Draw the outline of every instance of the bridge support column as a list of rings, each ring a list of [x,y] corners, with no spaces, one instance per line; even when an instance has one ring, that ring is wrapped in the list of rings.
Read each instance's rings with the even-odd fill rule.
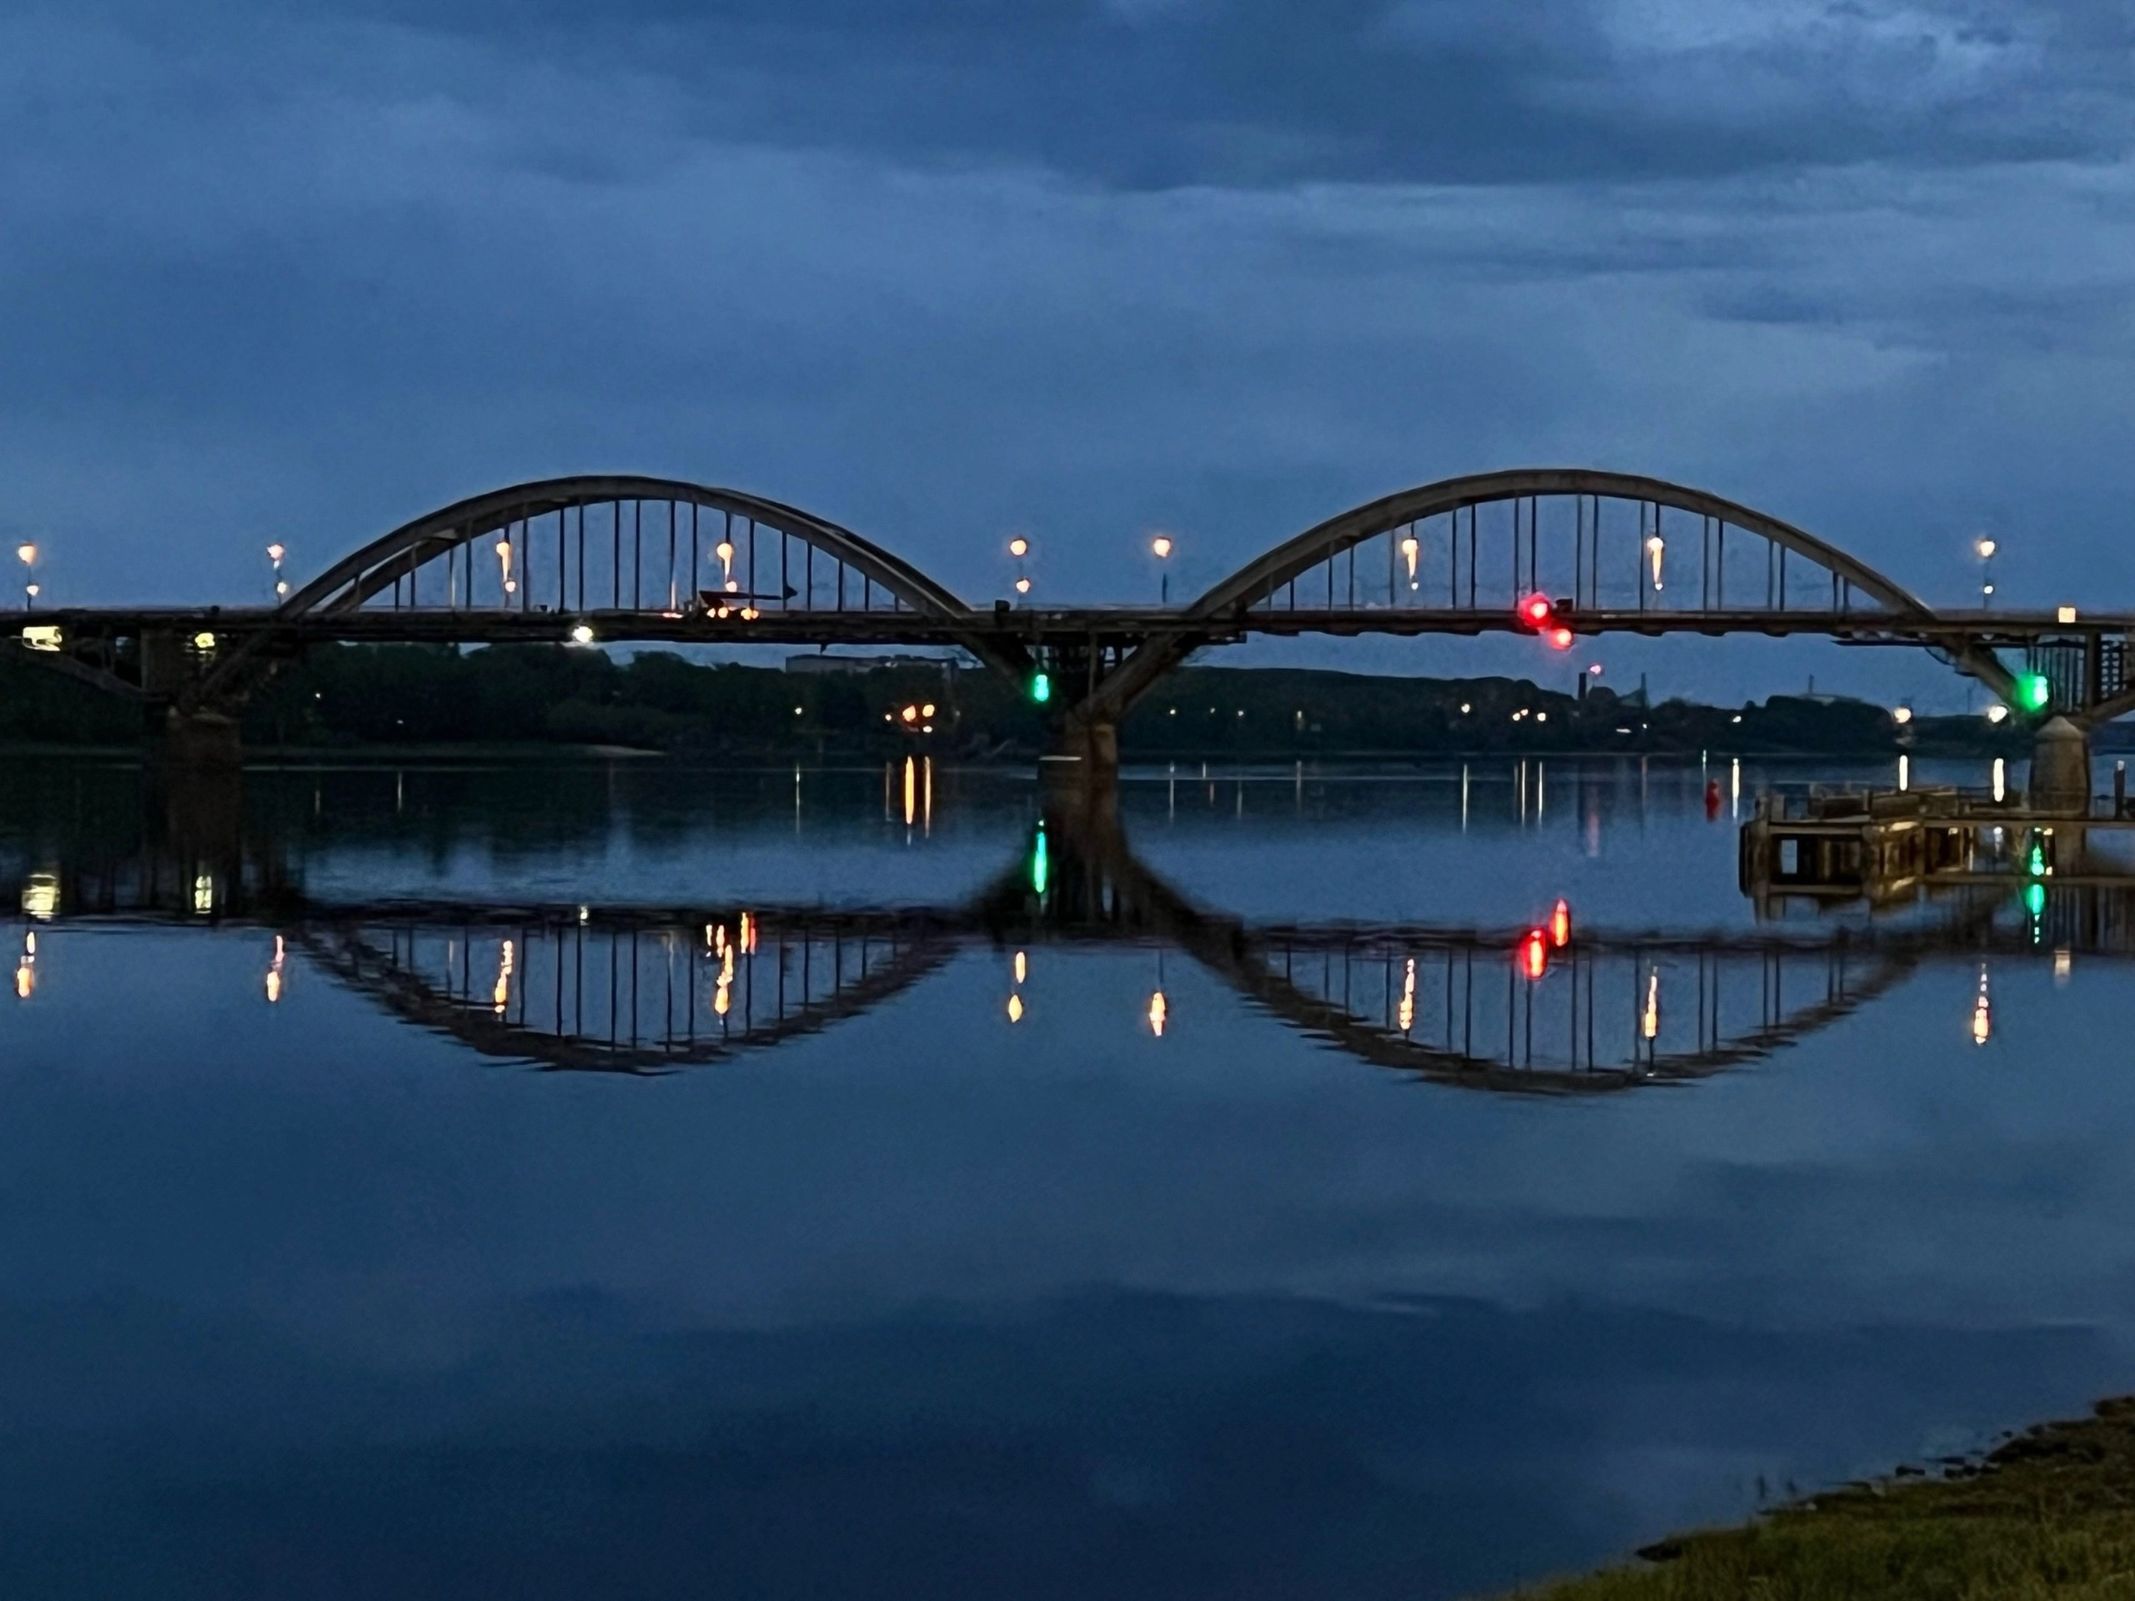
[[[1116,793],[1118,766],[1117,724],[1072,716],[1057,730],[1051,750],[1041,759],[1041,773],[1049,789],[1077,791],[1093,796],[1108,796]]]
[[[2055,716],[2036,735],[2030,774],[2029,801],[2033,809],[2050,814],[2075,817],[2089,814],[2092,794],[2091,756],[2086,733],[2066,717]]]
[[[238,725],[234,719],[219,713],[203,711],[187,713],[173,708],[166,714],[162,738],[161,758],[171,768],[189,771],[235,771],[242,765],[242,751]]]

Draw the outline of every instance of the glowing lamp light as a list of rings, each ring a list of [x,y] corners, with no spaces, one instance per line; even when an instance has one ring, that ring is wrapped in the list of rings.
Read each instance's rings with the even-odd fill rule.
[[[1977,542],[1976,547],[1977,553],[1982,560],[1990,560],[1996,553],[1998,548],[1997,543],[1994,539],[1987,537],[1981,537]]]
[[[1030,684],[1030,698],[1034,703],[1045,704],[1051,700],[1052,686],[1050,675],[1042,671],[1033,675]]]
[[[570,634],[571,642],[579,646],[588,646],[594,643],[595,633],[592,627],[588,624],[581,622],[573,627]]]
[[[1999,724],[2006,720],[2010,714],[2007,706],[1998,703],[1988,706],[1985,714],[1990,724]]]
[[[1011,994],[1006,1010],[1009,1021],[1013,1024],[1021,1021],[1025,1013],[1024,1005],[1020,995]]]
[[[909,725],[915,723],[918,719],[920,714],[917,706],[909,704],[902,708],[899,714],[903,722]]]
[[[1550,916],[1548,931],[1552,945],[1559,950],[1570,944],[1572,921],[1570,909],[1566,900],[1560,897],[1556,902]]]
[[[1541,929],[1533,929],[1521,940],[1517,955],[1520,970],[1529,981],[1539,981],[1546,975],[1549,963],[1547,934]]]
[[[1015,581],[1014,586],[1016,593],[1020,595],[1026,595],[1030,593],[1032,585],[1029,577],[1018,577]]]
[[[1552,648],[1559,651],[1568,651],[1574,643],[1574,635],[1568,627],[1559,626],[1549,630],[1544,637]]]
[[[1153,555],[1160,560],[1168,559],[1174,548],[1173,541],[1167,536],[1159,535],[1152,539],[1151,548]]]
[[[16,553],[19,561],[26,566],[33,565],[37,557],[37,548],[35,544],[26,542],[18,546]]]
[[[1168,1020],[1168,1001],[1160,988],[1152,993],[1147,1014],[1152,1033],[1156,1038],[1163,1038]]]
[[[217,638],[214,633],[205,631],[194,634],[192,642],[197,651],[208,652],[215,650],[217,643]]]
[[[1042,897],[1048,892],[1050,878],[1050,860],[1048,838],[1045,830],[1042,826],[1036,831],[1030,862],[1030,875],[1033,892]]]
[[[1893,722],[1900,726],[1910,724],[1914,718],[1914,711],[1908,706],[1901,705],[1893,709],[1891,714]]]
[[[2044,674],[2028,673],[2018,677],[2019,696],[2026,708],[2033,711],[2044,710],[2051,699],[2051,686]]]
[[[730,541],[722,540],[715,548],[714,554],[722,564],[731,564],[735,553],[735,548]]]
[[[1537,594],[1528,597],[1520,603],[1520,616],[1531,627],[1541,629],[1549,623],[1554,613],[1553,603],[1545,596]]]
[[[926,703],[921,708],[920,714],[923,718],[931,719],[936,716],[937,709],[936,705],[932,703]]]

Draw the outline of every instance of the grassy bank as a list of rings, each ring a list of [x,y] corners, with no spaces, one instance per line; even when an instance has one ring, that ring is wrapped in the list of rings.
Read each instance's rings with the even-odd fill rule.
[[[1690,1534],[1650,1547],[1635,1566],[1520,1592],[1521,1601],[1835,1601],[2126,1601],[2135,1598],[2135,1398],[2102,1403],[2091,1419],[2047,1425],[2010,1441],[1983,1459],[1937,1476],[1907,1476],[1816,1497],[1741,1528]]]

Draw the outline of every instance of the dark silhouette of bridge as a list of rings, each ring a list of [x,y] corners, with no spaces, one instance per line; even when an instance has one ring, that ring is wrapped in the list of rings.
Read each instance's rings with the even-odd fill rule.
[[[1448,1086],[1512,1093],[1587,1094],[1690,1081],[1771,1056],[1870,1004],[1927,963],[2041,959],[2050,952],[2120,960],[2135,957],[2135,891],[2128,885],[2057,885],[2043,911],[2025,912],[2005,885],[1969,887],[1938,902],[1924,921],[1898,925],[1699,930],[1584,927],[1566,910],[1502,927],[1466,923],[1254,922],[1198,905],[1144,865],[1104,809],[1049,811],[1020,856],[974,894],[948,903],[877,907],[752,904],[582,905],[447,899],[314,899],[266,852],[228,845],[202,856],[159,846],[105,859],[71,859],[56,873],[0,887],[24,912],[17,938],[45,943],[17,975],[50,979],[54,931],[112,921],[212,929],[255,928],[274,940],[264,984],[275,999],[295,957],[409,1024],[443,1035],[483,1057],[563,1070],[652,1075],[724,1062],[807,1038],[913,992],[959,955],[991,952],[1019,1016],[1025,964],[1063,946],[1145,950],[1153,961],[1149,1027],[1166,1019],[1162,953],[1178,952],[1271,1019],[1359,1062]]]
[[[1939,611],[1874,567],[1792,524],[1727,499],[1653,478],[1581,469],[1528,469],[1456,478],[1398,493],[1342,513],[1288,540],[1182,607],[971,605],[886,548],[808,511],[733,490],[658,478],[603,476],[551,479],[493,491],[426,514],[346,556],[273,607],[69,608],[0,612],[0,638],[45,665],[146,704],[192,755],[236,758],[233,711],[275,669],[319,642],[853,644],[953,647],[1026,686],[1045,674],[1057,752],[1100,774],[1116,766],[1116,726],[1153,684],[1196,652],[1256,636],[1475,635],[1532,628],[1521,602],[1544,596],[1552,634],[1825,636],[1848,644],[1924,648],[1980,682],[2018,716],[2066,715],[2082,730],[2135,708],[2125,651],[2135,613]]]

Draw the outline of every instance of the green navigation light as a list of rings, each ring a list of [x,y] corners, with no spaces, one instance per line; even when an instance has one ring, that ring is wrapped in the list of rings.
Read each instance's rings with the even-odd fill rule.
[[[1036,831],[1031,855],[1030,874],[1034,893],[1042,897],[1046,894],[1049,883],[1049,851],[1047,835],[1042,823]]]
[[[2033,711],[2045,710],[2051,699],[2051,685],[2044,675],[2036,673],[2027,673],[2019,676],[2017,685],[2020,703],[2027,709]]]
[[[1042,670],[1033,675],[1030,684],[1030,696],[1033,702],[1040,704],[1048,703],[1051,699],[1052,689],[1050,675]]]

